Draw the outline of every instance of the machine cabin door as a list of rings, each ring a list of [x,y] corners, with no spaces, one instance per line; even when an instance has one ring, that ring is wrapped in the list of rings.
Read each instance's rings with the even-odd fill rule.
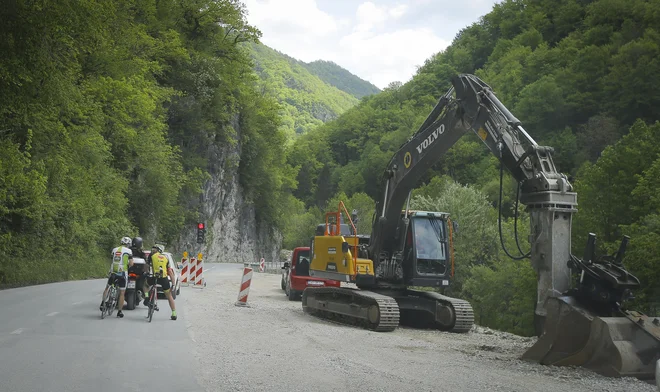
[[[406,244],[404,249],[406,281],[411,285],[420,285],[423,281],[425,286],[429,284],[433,286],[442,285],[441,280],[447,280],[450,274],[450,264],[447,225],[447,221],[438,217],[420,216],[414,216],[411,220],[408,230]],[[428,280],[434,280],[438,283],[433,283]]]

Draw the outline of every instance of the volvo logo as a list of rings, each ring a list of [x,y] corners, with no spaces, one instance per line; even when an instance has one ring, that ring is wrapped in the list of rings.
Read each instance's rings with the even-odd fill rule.
[[[427,148],[437,139],[439,135],[443,134],[445,130],[445,125],[443,124],[439,124],[441,125],[429,135],[423,142],[419,144],[416,148],[419,154],[420,154]]]

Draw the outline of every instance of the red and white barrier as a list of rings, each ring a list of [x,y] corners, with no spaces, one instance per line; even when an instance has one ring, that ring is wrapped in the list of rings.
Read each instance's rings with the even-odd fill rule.
[[[238,306],[249,307],[247,300],[252,277],[252,268],[244,267],[243,274],[240,287],[237,301],[235,305]]]
[[[189,286],[201,288],[207,286],[203,275],[203,259],[190,258],[190,260],[182,257],[181,283],[187,287]]]
[[[265,270],[265,262],[264,258],[261,258],[259,266],[259,272],[264,272]]]
[[[194,282],[193,287],[197,287],[201,288],[206,286],[205,280],[203,274],[203,259],[197,259],[197,265],[195,271]]]
[[[188,276],[189,278],[189,266],[188,259],[182,257],[181,283],[181,284],[185,284],[185,286],[189,286]]]
[[[195,280],[194,279],[196,275],[195,276],[196,268],[196,259],[193,257],[191,257],[189,263],[189,276],[188,281],[189,285],[194,285]]]

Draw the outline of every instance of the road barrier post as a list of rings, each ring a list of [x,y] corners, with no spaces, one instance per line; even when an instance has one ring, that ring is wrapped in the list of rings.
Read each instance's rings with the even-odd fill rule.
[[[203,259],[199,258],[197,260],[197,264],[195,272],[195,278],[194,282],[193,287],[202,288],[206,286],[206,283],[203,274]]]
[[[253,269],[249,267],[244,267],[242,278],[237,301],[234,305],[244,307],[249,307],[247,302],[249,290],[251,282]]]
[[[181,283],[185,285],[186,287],[189,286],[189,264],[188,259],[184,257],[183,259],[182,257]]]
[[[191,256],[189,263],[189,282],[190,286],[194,286],[195,279],[196,273],[195,275],[196,269],[196,258],[192,257]]]

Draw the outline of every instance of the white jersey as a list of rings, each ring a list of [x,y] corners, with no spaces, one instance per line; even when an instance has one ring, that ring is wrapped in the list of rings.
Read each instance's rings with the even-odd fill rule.
[[[132,258],[132,250],[128,248],[123,246],[119,246],[112,250],[112,263],[110,268],[110,272],[115,273],[128,271],[128,265],[129,257]]]

